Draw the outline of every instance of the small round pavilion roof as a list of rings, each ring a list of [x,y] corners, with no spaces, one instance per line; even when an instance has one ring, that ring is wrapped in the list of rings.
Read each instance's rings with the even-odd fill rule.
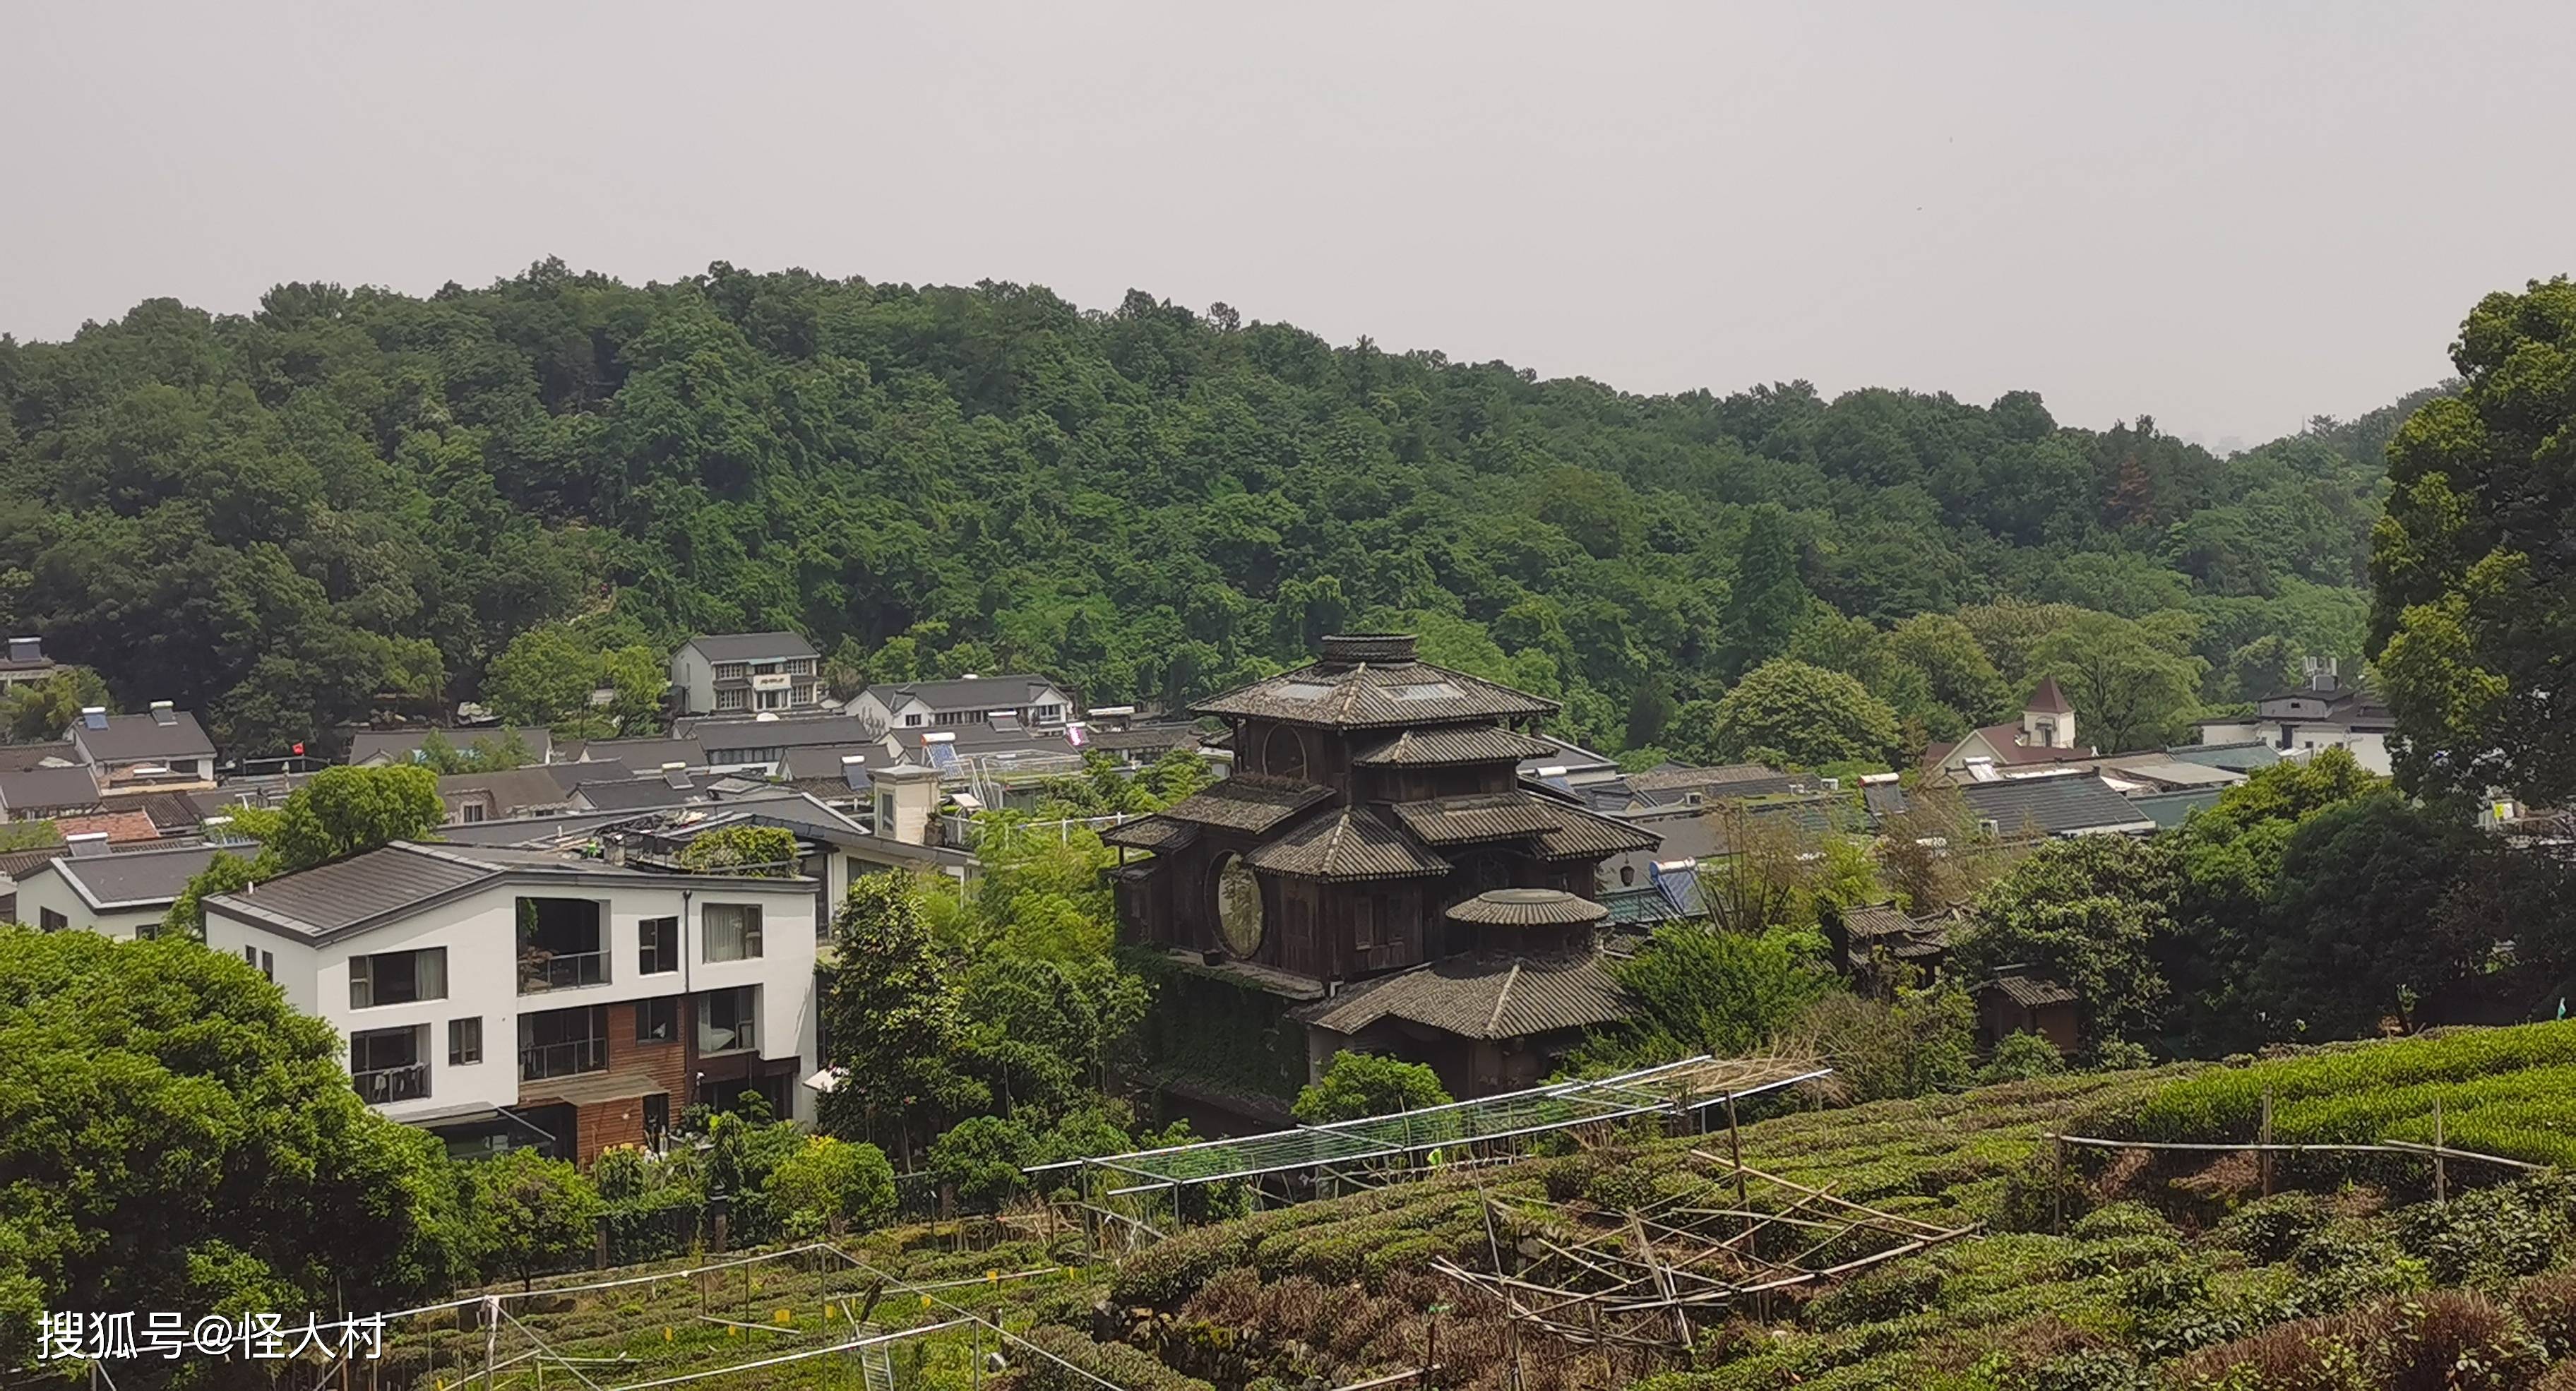
[[[1610,916],[1608,907],[1561,890],[1530,888],[1507,888],[1488,891],[1449,907],[1447,915],[1452,921],[1497,926],[1548,926],[1597,924]]]

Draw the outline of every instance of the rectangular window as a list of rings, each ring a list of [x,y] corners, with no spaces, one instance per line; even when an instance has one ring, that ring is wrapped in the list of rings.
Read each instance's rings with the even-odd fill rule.
[[[712,963],[759,958],[763,955],[761,909],[759,905],[711,904],[704,906],[702,920],[705,961]]]
[[[1353,944],[1358,949],[1371,949],[1377,945],[1375,926],[1375,902],[1372,898],[1360,897],[1353,901]]]
[[[639,1001],[635,1007],[637,1043],[665,1043],[677,1040],[677,997],[664,997]]]
[[[764,711],[777,711],[789,708],[791,692],[787,690],[762,690],[755,693],[757,701],[757,709]]]
[[[1056,704],[1045,704],[1033,708],[1033,723],[1041,725],[1052,725],[1064,723],[1065,715],[1064,707]]]
[[[469,801],[460,805],[460,824],[477,824],[483,822],[486,818],[485,808],[481,803]]]
[[[739,688],[730,687],[716,691],[715,701],[717,710],[740,710],[744,703],[744,692]]]
[[[647,975],[672,972],[679,969],[679,919],[675,917],[646,918],[640,922],[639,973]]]
[[[448,1026],[448,1052],[451,1065],[478,1064],[482,1058],[482,1017],[475,1016],[450,1020]]]
[[[603,1070],[608,1066],[606,1039],[606,1006],[526,1013],[519,1016],[520,1075],[524,1081]]]
[[[350,1007],[354,1009],[447,998],[445,947],[351,957],[350,961]]]
[[[264,950],[259,953],[260,960],[259,965],[264,978],[274,982],[274,960],[273,953]]]
[[[65,915],[51,908],[41,908],[40,913],[40,927],[45,932],[58,932],[66,929],[69,924]]]
[[[380,1105],[424,1098],[430,1094],[428,1068],[425,1060],[427,1025],[352,1033],[350,1070],[357,1092],[370,1104]]]
[[[920,727],[924,721],[923,715],[917,711],[905,714],[903,723],[907,727]]]
[[[611,977],[603,903],[587,899],[524,897],[517,900],[520,971],[518,993],[522,995],[608,983]]]
[[[703,993],[696,1001],[698,1049],[703,1055],[755,1050],[758,1046],[757,1007],[758,996],[757,987],[746,987]]]

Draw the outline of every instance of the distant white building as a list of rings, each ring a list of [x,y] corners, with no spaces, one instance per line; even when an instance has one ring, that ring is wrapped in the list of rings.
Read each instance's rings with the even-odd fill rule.
[[[2076,711],[2053,677],[2042,677],[2017,721],[1973,729],[1956,743],[1931,745],[1923,754],[1924,771],[1959,779],[1992,777],[1997,770],[2026,765],[2057,763],[2095,757],[2095,749],[2076,743]]]
[[[1062,727],[1072,719],[1074,700],[1063,687],[1046,678],[1030,675],[991,676],[871,685],[848,703],[848,712],[888,730],[987,725],[1042,729]]]
[[[818,1066],[815,979],[818,892],[815,881],[662,873],[524,850],[403,842],[206,901],[207,945],[250,962],[277,982],[294,1008],[328,1021],[348,1039],[350,1071],[361,1094],[388,1117],[436,1130],[456,1146],[528,1144],[545,1133],[560,1153],[587,1163],[605,1147],[654,1140],[691,1101],[731,1104],[744,1090],[765,1095],[776,1114],[811,1120],[813,1096],[798,1080]]]
[[[2261,698],[2254,716],[2199,722],[2199,738],[2206,745],[2258,740],[2289,757],[2301,757],[2323,748],[2347,748],[2361,767],[2385,777],[2393,770],[2386,739],[2396,728],[2391,710],[2365,689],[2341,685],[2334,662],[2310,660],[2302,687]]]
[[[820,656],[810,642],[792,631],[701,636],[679,647],[669,662],[672,710],[676,716],[775,713],[812,709],[821,703]]]
[[[91,769],[104,794],[213,789],[215,783],[216,748],[192,712],[177,711],[169,701],[157,701],[142,715],[109,715],[102,707],[86,707],[69,729],[67,738],[78,761]]]

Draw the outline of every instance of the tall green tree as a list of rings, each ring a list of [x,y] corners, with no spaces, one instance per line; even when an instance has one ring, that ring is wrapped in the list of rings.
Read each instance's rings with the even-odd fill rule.
[[[908,1166],[916,1137],[944,1112],[990,1101],[949,1064],[963,1028],[956,992],[931,938],[917,888],[907,876],[889,873],[856,878],[830,925],[831,961],[818,1009],[825,1033],[832,1042],[828,1063],[842,1072],[842,1082],[826,1095],[824,1123],[842,1138],[861,1140],[891,1134],[900,1157]]]
[[[2490,294],[2471,311],[2451,349],[2461,390],[2418,408],[2388,446],[2390,497],[2372,538],[2371,571],[2375,595],[2369,644],[2403,735],[2395,756],[2401,783],[2428,794],[2478,795],[2491,786],[2509,787],[2536,801],[2555,802],[2576,791],[2576,714],[2565,701],[2564,654],[2576,648],[2576,557],[2563,542],[2576,494],[2565,460],[2576,423],[2576,283],[2562,276],[2513,293]]]

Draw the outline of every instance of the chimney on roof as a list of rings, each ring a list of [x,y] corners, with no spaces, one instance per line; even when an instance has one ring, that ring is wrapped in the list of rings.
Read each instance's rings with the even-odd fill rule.
[[[1348,666],[1362,663],[1389,664],[1409,663],[1417,660],[1417,639],[1413,633],[1326,635],[1321,640],[1320,663],[1327,666]]]
[[[13,637],[9,641],[9,660],[18,663],[35,663],[43,660],[40,637]]]
[[[161,726],[173,726],[177,723],[174,702],[164,700],[152,702],[149,707],[151,716],[155,724]]]
[[[89,858],[109,853],[109,834],[101,831],[73,833],[64,837],[70,855],[75,858]]]
[[[104,707],[90,706],[81,708],[81,723],[84,728],[92,730],[103,730],[107,728],[107,713]]]

